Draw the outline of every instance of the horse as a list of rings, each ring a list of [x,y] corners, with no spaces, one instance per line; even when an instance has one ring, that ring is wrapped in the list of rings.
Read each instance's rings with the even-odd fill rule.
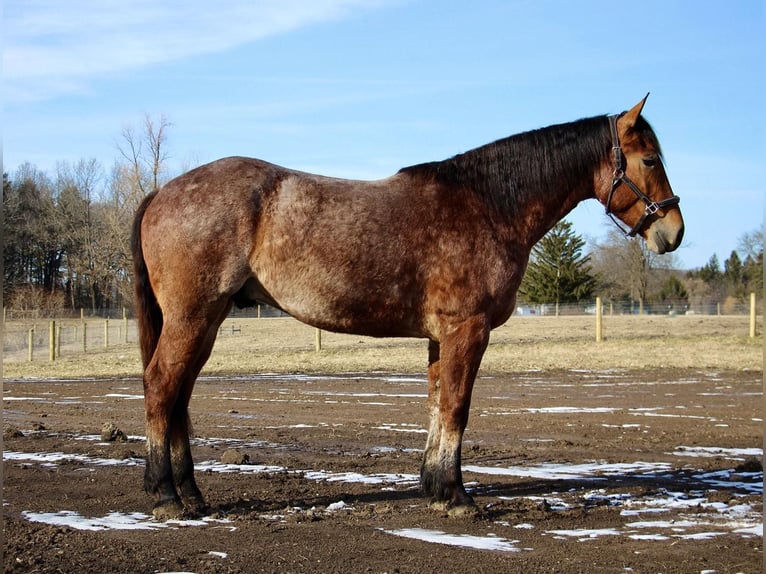
[[[642,236],[651,250],[661,254],[678,248],[685,228],[678,201],[668,182],[658,138],[641,114],[646,97],[625,113],[588,118],[513,135],[444,160],[405,167],[385,180],[359,181],[313,175],[242,156],[220,159],[187,172],[146,196],[136,212],[131,241],[134,264],[135,300],[142,360],[147,452],[144,488],[154,499],[153,515],[160,520],[207,511],[205,500],[196,483],[190,446],[188,407],[197,376],[210,355],[219,326],[233,306],[272,305],[304,323],[325,330],[378,337],[411,337],[427,339],[429,428],[420,470],[421,491],[435,507],[452,514],[475,511],[476,505],[464,488],[461,471],[461,443],[468,420],[473,385],[492,329],[506,322],[514,311],[516,294],[534,244],[581,201],[595,197],[628,236]]]

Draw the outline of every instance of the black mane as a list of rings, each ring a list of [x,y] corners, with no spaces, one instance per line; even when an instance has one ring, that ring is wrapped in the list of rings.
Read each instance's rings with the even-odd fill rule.
[[[481,194],[503,211],[513,213],[530,197],[539,194],[554,194],[569,193],[576,187],[581,186],[587,181],[592,182],[593,169],[611,153],[611,136],[607,117],[603,115],[529,131],[508,137],[441,161],[420,164],[404,168],[400,172],[429,177],[442,183],[469,187]]]

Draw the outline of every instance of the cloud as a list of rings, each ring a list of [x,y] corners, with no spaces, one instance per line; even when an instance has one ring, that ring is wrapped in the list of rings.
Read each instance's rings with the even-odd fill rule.
[[[63,94],[88,92],[92,81],[97,78],[203,54],[221,52],[270,36],[288,32],[310,25],[348,17],[355,9],[379,6],[383,0],[220,0],[213,2],[207,0],[72,0],[9,0],[4,3],[5,31],[3,63],[6,102],[52,99]]]

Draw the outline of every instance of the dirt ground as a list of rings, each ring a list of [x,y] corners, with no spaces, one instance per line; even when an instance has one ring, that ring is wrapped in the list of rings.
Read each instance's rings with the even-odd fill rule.
[[[464,478],[481,509],[477,516],[450,517],[430,507],[416,485],[427,422],[423,376],[381,374],[206,376],[198,382],[192,404],[197,479],[212,509],[206,520],[159,524],[150,519],[151,501],[143,492],[143,409],[139,379],[11,380],[4,381],[4,423],[3,506],[4,572],[221,573],[278,572],[519,572],[762,573],[762,372],[677,369],[619,370],[529,370],[514,374],[482,374],[476,385],[463,452]],[[112,429],[118,440],[103,441],[102,426],[110,421],[124,436]]]

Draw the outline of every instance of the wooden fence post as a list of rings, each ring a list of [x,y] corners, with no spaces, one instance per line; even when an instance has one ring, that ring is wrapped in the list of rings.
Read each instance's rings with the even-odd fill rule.
[[[31,362],[33,361],[34,337],[34,328],[30,328],[28,332],[28,361]]]
[[[601,297],[596,297],[596,342],[602,342],[603,327],[602,304]]]
[[[86,354],[87,348],[87,323],[83,322],[82,325],[82,352]]]
[[[315,331],[315,349],[318,353],[320,350],[321,352],[322,344],[321,337],[322,339],[322,334],[321,330],[317,328]]]
[[[749,330],[749,334],[750,338],[754,338],[756,335],[756,296],[755,292],[750,292],[750,313]]]
[[[107,318],[104,323],[104,348],[108,350],[109,340],[109,319]]]
[[[56,324],[52,319],[49,323],[49,361],[55,361],[55,346]]]

